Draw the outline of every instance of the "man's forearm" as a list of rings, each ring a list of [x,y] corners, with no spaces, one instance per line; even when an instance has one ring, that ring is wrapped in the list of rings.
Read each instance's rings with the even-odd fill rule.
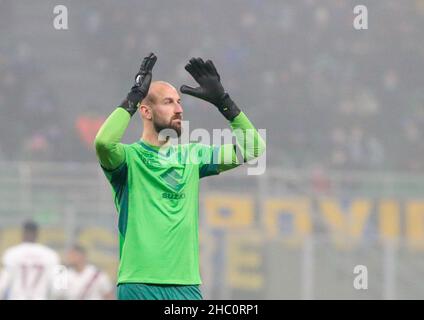
[[[99,130],[95,139],[95,143],[96,153],[101,165],[105,168],[109,170],[115,169],[125,161],[125,151],[123,146],[120,142],[130,122],[131,116],[127,111],[120,107],[117,107],[110,115]]]
[[[258,157],[264,153],[266,146],[265,142],[259,134],[257,130],[243,112],[240,112],[230,123],[231,128],[233,133],[236,137],[238,147],[241,152],[243,159],[243,163]],[[220,159],[219,170],[220,172],[231,169],[240,165],[241,163],[237,158],[236,151],[233,145],[227,144],[221,146],[219,158]]]
[[[258,157],[265,152],[266,147],[265,142],[256,129],[244,113],[240,112],[233,120],[230,124],[232,130],[236,137],[238,147],[240,148],[243,157],[244,163]]]

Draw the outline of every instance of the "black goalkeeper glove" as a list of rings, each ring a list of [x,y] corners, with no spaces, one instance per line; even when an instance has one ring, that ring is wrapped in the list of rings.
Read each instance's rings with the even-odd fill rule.
[[[192,58],[185,67],[185,68],[200,86],[196,88],[193,88],[183,84],[180,89],[181,92],[204,100],[214,104],[227,120],[232,121],[240,112],[240,110],[225,91],[220,81],[220,77],[212,61],[208,59],[205,63],[201,58]]]
[[[150,52],[149,56],[145,57],[142,62],[139,72],[135,75],[135,83],[131,90],[128,94],[126,99],[122,102],[121,107],[130,113],[131,116],[137,111],[138,105],[147,95],[150,85],[152,77],[152,69],[157,59],[156,55]]]

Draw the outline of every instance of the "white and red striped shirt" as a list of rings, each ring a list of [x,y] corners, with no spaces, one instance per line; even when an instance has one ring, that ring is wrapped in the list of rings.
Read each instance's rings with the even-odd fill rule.
[[[4,266],[0,279],[1,298],[11,300],[43,300],[50,299],[53,290],[55,269],[59,266],[60,260],[58,254],[51,249],[43,245],[36,243],[25,242],[16,246],[10,248],[4,253],[2,261]]]
[[[65,298],[71,300],[100,300],[104,299],[106,295],[112,292],[113,287],[108,275],[103,271],[97,268],[93,265],[86,265],[84,269],[80,273],[73,269],[68,269],[68,285],[65,294]]]

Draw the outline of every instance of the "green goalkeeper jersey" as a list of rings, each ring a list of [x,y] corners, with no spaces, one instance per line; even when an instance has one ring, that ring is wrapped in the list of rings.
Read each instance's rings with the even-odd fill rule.
[[[193,285],[201,283],[199,268],[199,234],[198,230],[199,218],[199,179],[239,166],[233,145],[211,146],[198,143],[171,145],[160,148],[141,140],[132,144],[123,144],[119,142],[128,124],[130,117],[126,110],[118,107],[105,122],[96,137],[96,150],[102,168],[112,187],[115,205],[119,214],[119,224],[120,258],[118,274],[118,283],[137,283]],[[251,129],[254,127],[243,113],[231,122],[231,128]],[[263,152],[265,144],[259,134],[254,134],[255,147],[250,156],[255,157]],[[224,165],[224,153],[230,153],[232,160]]]

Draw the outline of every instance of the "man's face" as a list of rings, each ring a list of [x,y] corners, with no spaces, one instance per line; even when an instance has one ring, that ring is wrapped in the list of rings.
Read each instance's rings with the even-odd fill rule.
[[[155,104],[151,106],[152,114],[152,121],[155,129],[159,134],[162,129],[171,129],[176,131],[178,138],[181,134],[182,122],[182,116],[183,110],[181,104],[180,105],[181,100],[179,95],[175,88],[167,85],[159,84],[157,87],[153,88],[155,97]]]

